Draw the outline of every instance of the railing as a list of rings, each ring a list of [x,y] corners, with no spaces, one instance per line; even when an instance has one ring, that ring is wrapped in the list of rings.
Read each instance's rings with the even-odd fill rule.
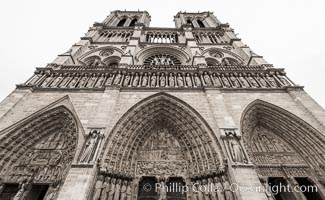
[[[208,32],[204,31],[195,31],[197,32],[192,32],[195,40],[196,40],[197,43],[214,43],[212,44],[226,43],[226,41],[223,37],[223,34],[221,32],[217,31],[218,32],[210,31]]]
[[[133,31],[127,30],[105,30],[100,33],[98,39],[97,37],[96,42],[128,42],[133,33]]]
[[[147,31],[145,34],[146,42],[151,43],[178,43],[179,41],[178,35],[177,32],[173,32],[157,31]]]
[[[273,68],[273,66],[269,64],[257,65],[248,66],[246,65],[230,65],[226,66],[224,65],[206,66],[184,65],[133,65],[117,66],[119,65],[113,66],[99,66],[93,67],[95,66],[81,65],[66,65],[50,64],[46,67],[55,70],[80,71],[101,71],[117,69],[143,70],[189,70],[208,69],[214,71],[261,71],[265,70],[270,69],[278,70],[275,68]]]

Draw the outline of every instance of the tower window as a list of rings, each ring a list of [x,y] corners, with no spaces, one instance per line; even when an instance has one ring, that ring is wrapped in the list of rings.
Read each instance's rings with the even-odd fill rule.
[[[134,27],[138,20],[137,19],[133,19],[130,24],[129,27]]]
[[[120,27],[124,26],[124,25],[126,21],[126,19],[124,18],[122,19],[121,19],[117,25],[117,27]]]
[[[205,27],[204,23],[200,20],[197,20],[197,22],[199,26],[199,27],[204,28]]]
[[[187,25],[191,25],[189,26],[194,27],[192,22],[189,18],[187,21]]]

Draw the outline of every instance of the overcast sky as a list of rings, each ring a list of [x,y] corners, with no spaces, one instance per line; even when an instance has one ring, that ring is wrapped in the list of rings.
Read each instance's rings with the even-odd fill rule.
[[[15,84],[24,82],[32,75],[36,67],[43,67],[48,63],[52,62],[57,55],[67,51],[82,36],[95,21],[101,22],[112,10],[147,10],[152,16],[151,27],[174,27],[173,16],[179,11],[195,12],[200,11],[211,11],[224,23],[228,22],[242,40],[258,54],[263,56],[270,63],[276,67],[285,68],[288,75],[295,83],[305,86],[305,90],[320,104],[325,108],[325,90],[321,87],[325,85],[324,67],[325,25],[325,0],[274,0],[270,1],[256,0],[185,0],[163,0],[159,1],[153,0],[118,0],[114,1],[108,0],[104,1],[96,0],[57,0],[53,1],[37,0],[13,0],[9,1],[2,1],[0,8],[1,35],[0,56],[2,61],[0,67],[0,102],[15,88]]]

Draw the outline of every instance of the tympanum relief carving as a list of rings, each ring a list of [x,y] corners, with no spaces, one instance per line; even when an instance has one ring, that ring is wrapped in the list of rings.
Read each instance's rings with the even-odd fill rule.
[[[138,175],[163,175],[163,174],[180,176],[181,175],[186,175],[187,171],[187,163],[184,156],[182,152],[184,151],[181,147],[177,139],[173,135],[167,128],[158,127],[152,131],[150,135],[147,139],[142,148],[138,151],[137,172]]]

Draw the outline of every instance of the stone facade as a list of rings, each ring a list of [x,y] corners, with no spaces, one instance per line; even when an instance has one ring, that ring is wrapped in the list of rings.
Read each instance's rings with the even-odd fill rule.
[[[23,84],[19,85],[0,105],[0,199],[10,199],[111,200],[161,199],[176,200],[186,199],[207,200],[325,199],[325,111],[299,86],[294,84],[286,75],[284,69],[274,67],[256,54],[235,35],[233,29],[219,21],[211,12],[195,13],[178,13],[175,17],[175,28],[149,28],[150,18],[149,12],[114,11],[101,23],[95,23],[81,40],[45,67],[36,69],[35,74]],[[282,186],[290,188],[317,187],[317,192],[298,190],[291,192],[276,192],[265,189]],[[184,191],[172,191],[165,189],[176,185]]]

